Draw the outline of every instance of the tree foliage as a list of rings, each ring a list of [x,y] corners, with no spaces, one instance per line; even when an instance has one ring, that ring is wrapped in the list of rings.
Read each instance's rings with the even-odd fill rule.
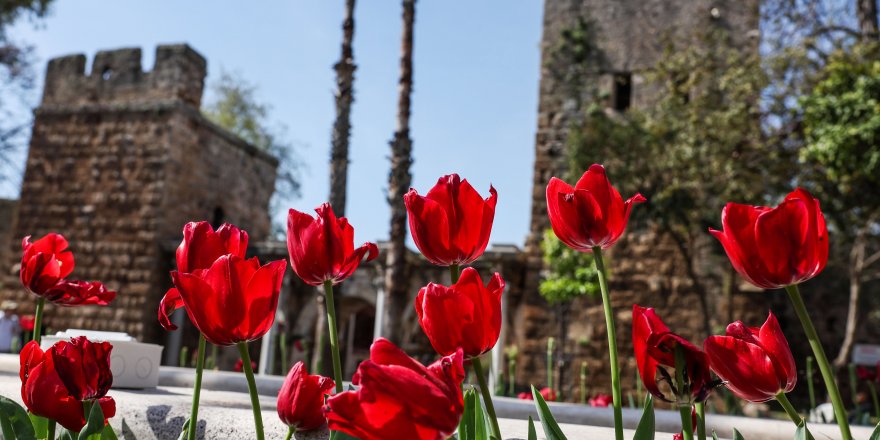
[[[546,230],[541,244],[544,255],[546,272],[539,285],[539,292],[549,303],[554,304],[565,301],[569,301],[582,296],[595,296],[599,291],[596,272],[592,254],[579,252],[571,249],[559,240],[551,230]]]

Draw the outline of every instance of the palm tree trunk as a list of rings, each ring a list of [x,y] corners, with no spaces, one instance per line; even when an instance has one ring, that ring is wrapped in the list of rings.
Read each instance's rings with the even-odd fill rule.
[[[865,266],[866,238],[867,231],[863,230],[856,234],[850,253],[849,272],[850,293],[848,305],[848,309],[843,342],[842,342],[837,356],[833,362],[833,366],[837,370],[844,368],[849,362],[852,351],[855,341],[856,332],[858,328],[860,315],[859,305],[861,290],[862,278]]]
[[[343,23],[343,36],[340,59],[335,65],[337,89],[335,93],[336,117],[332,132],[332,145],[330,161],[330,188],[329,201],[336,215],[340,217],[345,215],[347,188],[347,177],[350,131],[351,127],[350,116],[353,99],[353,84],[356,67],[353,57],[354,15],[355,0],[345,0],[345,17]]]
[[[391,210],[391,216],[389,237],[390,245],[387,256],[387,264],[385,282],[386,308],[383,335],[400,345],[401,325],[402,316],[408,301],[408,290],[405,240],[406,234],[407,215],[403,198],[411,183],[410,167],[412,163],[411,151],[412,143],[409,134],[409,124],[412,86],[412,73],[413,29],[415,13],[415,0],[403,0],[403,25],[400,66],[397,125],[393,138],[390,142],[391,150],[391,168],[389,176],[388,199]]]
[[[876,41],[880,36],[880,32],[878,32],[878,21],[877,0],[856,0],[856,6],[859,25],[859,30],[863,39],[867,40],[871,39]]]

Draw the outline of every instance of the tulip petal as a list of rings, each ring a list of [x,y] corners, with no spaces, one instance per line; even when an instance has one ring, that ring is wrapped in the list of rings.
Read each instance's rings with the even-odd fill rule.
[[[763,402],[773,399],[780,389],[775,370],[771,359],[760,346],[727,336],[710,336],[704,343],[704,349],[708,356],[712,369],[719,377],[727,382],[727,387],[741,398],[754,402]]]
[[[800,280],[801,276],[810,272],[809,262],[805,260],[803,253],[805,249],[814,239],[809,237],[811,224],[815,220],[810,218],[806,202],[800,199],[792,199],[782,203],[776,208],[763,213],[758,217],[755,223],[755,234],[757,242],[761,244],[759,251],[760,257],[769,272],[768,278],[775,286],[780,287],[788,285]]]
[[[760,346],[764,349],[768,356],[772,359],[778,380],[783,392],[789,392],[793,390],[797,381],[797,368],[788,343],[779,323],[774,314],[771,311],[766,321],[760,328],[759,333]]]
[[[286,267],[286,260],[275,260],[261,267],[253,274],[243,292],[247,297],[246,313],[244,322],[240,329],[245,332],[238,335],[242,341],[249,341],[257,339],[263,336],[268,332],[275,320],[281,285]]]
[[[431,263],[438,265],[449,265],[454,264],[455,257],[452,252],[451,221],[448,217],[446,209],[438,202],[429,198],[418,195],[414,190],[410,190],[404,198],[407,209],[411,234],[418,249]]]
[[[170,331],[176,330],[178,327],[171,322],[170,317],[171,314],[178,309],[184,306],[184,304],[179,292],[176,288],[170,288],[163,297],[160,302],[158,313],[158,320],[164,329]]]

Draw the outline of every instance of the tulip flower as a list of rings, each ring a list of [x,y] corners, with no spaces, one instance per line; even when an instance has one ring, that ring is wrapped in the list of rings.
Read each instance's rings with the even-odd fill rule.
[[[238,359],[235,364],[233,368],[234,372],[243,372],[244,370],[244,364],[242,359]],[[257,366],[256,362],[252,361],[250,362],[251,368],[252,370],[256,370]]]
[[[748,281],[758,287],[766,289],[784,288],[804,329],[825,383],[843,439],[852,440],[847,420],[848,415],[832,369],[799,291],[798,284],[814,277],[823,270],[827,262],[829,245],[827,227],[818,201],[806,190],[799,188],[792,192],[775,208],[728,203],[722,211],[722,231],[709,230],[722,244],[735,270]]]
[[[483,199],[466,179],[462,180],[456,173],[440,177],[436,185],[424,196],[420,196],[415,189],[411,189],[403,197],[408,214],[410,230],[414,241],[421,253],[433,264],[443,266],[458,266],[471,263],[483,254],[487,246],[493,223],[497,198],[496,190],[490,185],[488,198]]]
[[[22,329],[27,332],[31,332],[34,330],[35,320],[34,315],[25,315],[20,317],[19,324]]]
[[[236,255],[229,254],[220,257],[207,269],[199,269],[192,273],[172,272],[172,277],[191,320],[207,339],[216,345],[232,345],[257,339],[263,336],[269,329],[274,321],[278,298],[286,265],[285,260],[277,260],[261,266],[257,258],[244,259]]]
[[[546,189],[547,211],[554,234],[565,244],[576,251],[593,253],[602,299],[608,337],[609,355],[616,440],[623,440],[622,398],[615,326],[602,250],[612,246],[620,237],[624,231],[633,205],[647,200],[639,193],[624,201],[617,190],[610,183],[602,165],[593,164],[582,176],[574,187],[555,177],[551,178]]]
[[[726,336],[709,336],[703,345],[710,362],[711,368],[738,397],[753,402],[765,402],[774,398],[780,393],[787,393],[794,389],[797,379],[796,366],[788,344],[776,318],[771,312],[765,323],[759,328],[747,327],[740,320],[727,326]]]
[[[283,423],[289,426],[290,431],[310,431],[321,427],[327,422],[323,414],[324,396],[330,394],[335,385],[332,379],[318,375],[310,375],[302,361],[299,361],[291,368],[278,394],[277,407],[279,417]]]
[[[607,249],[617,241],[625,230],[633,204],[647,201],[640,193],[624,201],[619,193],[608,180],[603,166],[594,163],[582,176],[574,187],[555,177],[551,178],[546,190],[547,208],[552,228],[557,237],[572,249],[583,252],[592,252],[594,248]]]
[[[208,222],[203,221],[199,222],[188,222],[183,229],[183,238],[176,251],[176,263],[178,272],[189,273],[199,269],[208,269],[220,257],[227,254],[233,254],[245,259],[248,241],[248,235],[246,231],[242,230],[231,224],[223,224],[215,231]],[[183,306],[183,301],[178,290],[174,287],[168,290],[160,303],[158,318],[161,325],[167,330],[172,331],[178,328],[170,320],[171,313]]]
[[[534,400],[532,393],[528,392],[522,392],[518,393],[517,398],[521,400]]]
[[[349,277],[360,264],[366,255],[366,261],[370,261],[378,255],[378,249],[375,243],[368,242],[355,249],[353,242],[354,230],[345,217],[336,218],[331,207],[327,202],[316,208],[317,218],[293,209],[289,209],[287,242],[292,269],[306,283],[315,286],[321,286],[326,280],[335,285]]]
[[[589,399],[588,404],[592,407],[608,407],[612,402],[612,396],[605,394],[601,393]]]
[[[499,337],[502,319],[501,296],[506,283],[496,272],[485,287],[476,269],[469,267],[464,269],[458,282],[448,287],[438,284],[430,283],[419,291],[415,303],[415,307],[420,324],[435,350],[440,354],[446,356],[453,354],[458,348],[462,348],[465,356],[472,358],[480,356],[493,348]]]
[[[363,440],[409,439],[416,440],[444,440],[456,430],[464,409],[464,405],[460,386],[464,378],[463,355],[461,351],[444,357],[427,367],[411,358],[389,341],[379,338],[371,346],[370,359],[362,362],[353,378],[352,383],[360,388],[355,391],[346,391],[330,397],[324,409],[330,429],[344,432]]]
[[[31,413],[57,422],[67,429],[78,433],[87,422],[83,403],[96,403],[100,405],[105,418],[113,418],[116,410],[114,400],[106,395],[113,381],[109,360],[112,347],[108,342],[94,343],[81,336],[68,341],[59,341],[44,353],[36,341],[32,341],[25,345],[20,354],[20,372],[22,400]]]
[[[711,391],[719,383],[711,378],[709,359],[703,351],[682,337],[670,331],[653,309],[633,305],[633,324],[632,334],[634,351],[641,379],[647,390],[656,397],[667,402],[689,404],[705,401]],[[658,373],[668,382],[673,395],[666,395],[660,389],[657,379]],[[671,380],[675,375],[669,373],[664,367],[672,368],[682,375],[683,383],[679,384]],[[676,363],[676,351],[683,353],[684,369],[679,372]]]
[[[41,338],[42,313],[46,300],[62,306],[70,306],[93,305],[106,306],[115,298],[116,292],[107,290],[100,282],[71,281],[67,279],[74,269],[74,257],[72,252],[67,250],[68,242],[61,234],[51,233],[34,242],[30,241],[31,236],[24,237],[22,241],[22,255],[20,267],[20,280],[27,289],[38,297],[38,301],[35,314],[35,331],[33,339],[39,343]]]
[[[736,271],[748,281],[759,288],[774,289],[800,283],[814,277],[823,270],[827,262],[829,245],[826,224],[818,202],[805,190],[799,188],[789,194],[781,204],[775,208],[728,203],[722,211],[723,231],[709,230],[720,241]]]

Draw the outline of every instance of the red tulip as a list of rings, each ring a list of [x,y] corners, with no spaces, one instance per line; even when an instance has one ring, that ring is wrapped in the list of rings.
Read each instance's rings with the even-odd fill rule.
[[[242,359],[238,359],[235,364],[233,368],[234,372],[243,372],[243,370],[244,364]],[[258,368],[256,362],[252,361],[250,362],[251,368],[251,370],[254,371]]]
[[[869,381],[874,381],[878,379],[878,371],[880,371],[880,365],[878,365],[878,368],[872,369],[865,367],[861,366],[857,366],[856,371],[857,376],[860,380]]]
[[[572,249],[583,252],[591,252],[593,247],[597,246],[605,249],[613,245],[624,232],[633,205],[647,200],[639,193],[625,201],[607,179],[603,165],[594,164],[582,176],[574,188],[556,177],[551,178],[546,190],[547,208],[553,231],[560,240]]]
[[[74,266],[74,257],[72,252],[67,250],[68,242],[61,234],[51,233],[34,242],[30,243],[30,236],[26,236],[22,241],[23,254],[21,259],[20,278],[25,287],[33,293],[53,303],[63,306],[95,305],[106,306],[115,298],[116,292],[107,290],[103,284],[99,282],[74,281],[65,279],[72,273]]]
[[[322,408],[324,404],[324,396],[330,394],[335,385],[334,381],[328,377],[308,374],[304,363],[300,361],[295,364],[289,372],[282,387],[279,392],[277,404],[278,414],[282,422],[298,431],[307,431],[319,428],[326,423]]]
[[[316,208],[317,218],[293,209],[289,209],[287,242],[292,269],[306,283],[315,286],[320,286],[326,281],[331,281],[335,285],[352,275],[366,255],[366,261],[370,261],[378,255],[378,249],[375,243],[366,243],[355,250],[353,242],[354,230],[345,217],[336,218],[328,202]]]
[[[726,336],[710,336],[704,343],[704,349],[709,358],[712,369],[736,395],[743,399],[753,402],[763,402],[773,399],[780,392],[789,392],[794,389],[797,379],[796,365],[786,339],[776,318],[771,312],[765,323],[759,328],[745,326],[740,320],[727,326]]]
[[[634,351],[640,375],[646,389],[659,399],[669,402],[680,401],[688,399],[694,402],[703,402],[718,383],[711,378],[708,358],[704,352],[685,339],[670,331],[652,308],[644,308],[634,304],[633,309],[633,339]],[[675,349],[684,350],[686,369],[683,374],[687,390],[677,390],[674,383],[670,383],[674,396],[669,397],[664,395],[659,388],[657,381],[658,372],[665,378],[676,377],[663,367],[675,368]]]
[[[462,180],[456,173],[440,177],[436,185],[424,196],[420,196],[413,188],[403,197],[408,213],[410,230],[416,246],[431,263],[443,266],[469,264],[481,256],[486,249],[490,235],[494,218],[497,196],[495,189],[490,185],[490,196],[484,200],[466,179]]]
[[[215,231],[208,222],[202,221],[200,222],[188,222],[183,229],[183,239],[176,251],[176,263],[178,272],[189,273],[199,269],[208,269],[220,257],[227,254],[233,254],[245,259],[248,241],[248,234],[244,231],[231,224],[223,224]],[[170,321],[170,315],[184,304],[179,292],[176,287],[168,290],[160,303],[158,318],[161,325],[167,330],[176,330],[177,326]]]
[[[544,400],[547,401],[556,401],[557,399],[557,394],[554,389],[547,387],[543,387],[539,392]]]
[[[818,202],[805,190],[798,188],[787,196],[783,202],[775,208],[728,203],[722,211],[723,231],[709,230],[721,243],[736,271],[752,284],[765,289],[774,289],[806,281],[821,272],[827,263],[829,246],[825,221]]]
[[[114,399],[105,396],[112,383],[109,358],[112,347],[108,342],[94,343],[83,337],[76,337],[69,342],[65,341],[56,342],[48,351],[43,352],[35,341],[28,342],[20,353],[20,371],[22,399],[29,411],[36,415],[56,421],[69,430],[79,432],[86,423],[83,405],[84,401],[96,402],[101,406],[105,419],[114,417],[116,411]]]
[[[534,400],[534,398],[531,392],[521,392],[516,396],[521,400]]]
[[[22,329],[27,332],[33,332],[35,325],[35,315],[25,315],[20,317],[19,324]]]
[[[197,269],[192,273],[172,272],[172,277],[191,320],[208,341],[216,345],[231,345],[241,342],[248,342],[262,337],[269,329],[274,321],[279,294],[286,265],[285,260],[276,260],[260,267],[257,257],[245,260],[236,255],[224,255],[216,260],[208,270]]]
[[[605,394],[601,393],[589,399],[588,404],[592,407],[607,407],[612,404],[612,396]]]
[[[443,440],[455,431],[464,409],[463,400],[460,386],[464,378],[463,354],[460,350],[426,367],[409,357],[401,350],[387,340],[381,338],[372,343],[370,359],[362,362],[353,378],[352,383],[360,387],[355,391],[346,391],[330,397],[324,409],[330,429],[344,432],[363,440],[409,439],[416,440]]]
[[[502,316],[501,305],[501,297],[505,284],[500,275],[496,272],[487,285],[483,285],[477,270],[468,267],[463,270],[457,283],[449,287],[434,283],[430,283],[419,291],[415,302],[415,306],[420,325],[436,351],[442,355],[451,355],[460,347],[467,357],[477,357],[490,350],[495,346],[500,333]]]

